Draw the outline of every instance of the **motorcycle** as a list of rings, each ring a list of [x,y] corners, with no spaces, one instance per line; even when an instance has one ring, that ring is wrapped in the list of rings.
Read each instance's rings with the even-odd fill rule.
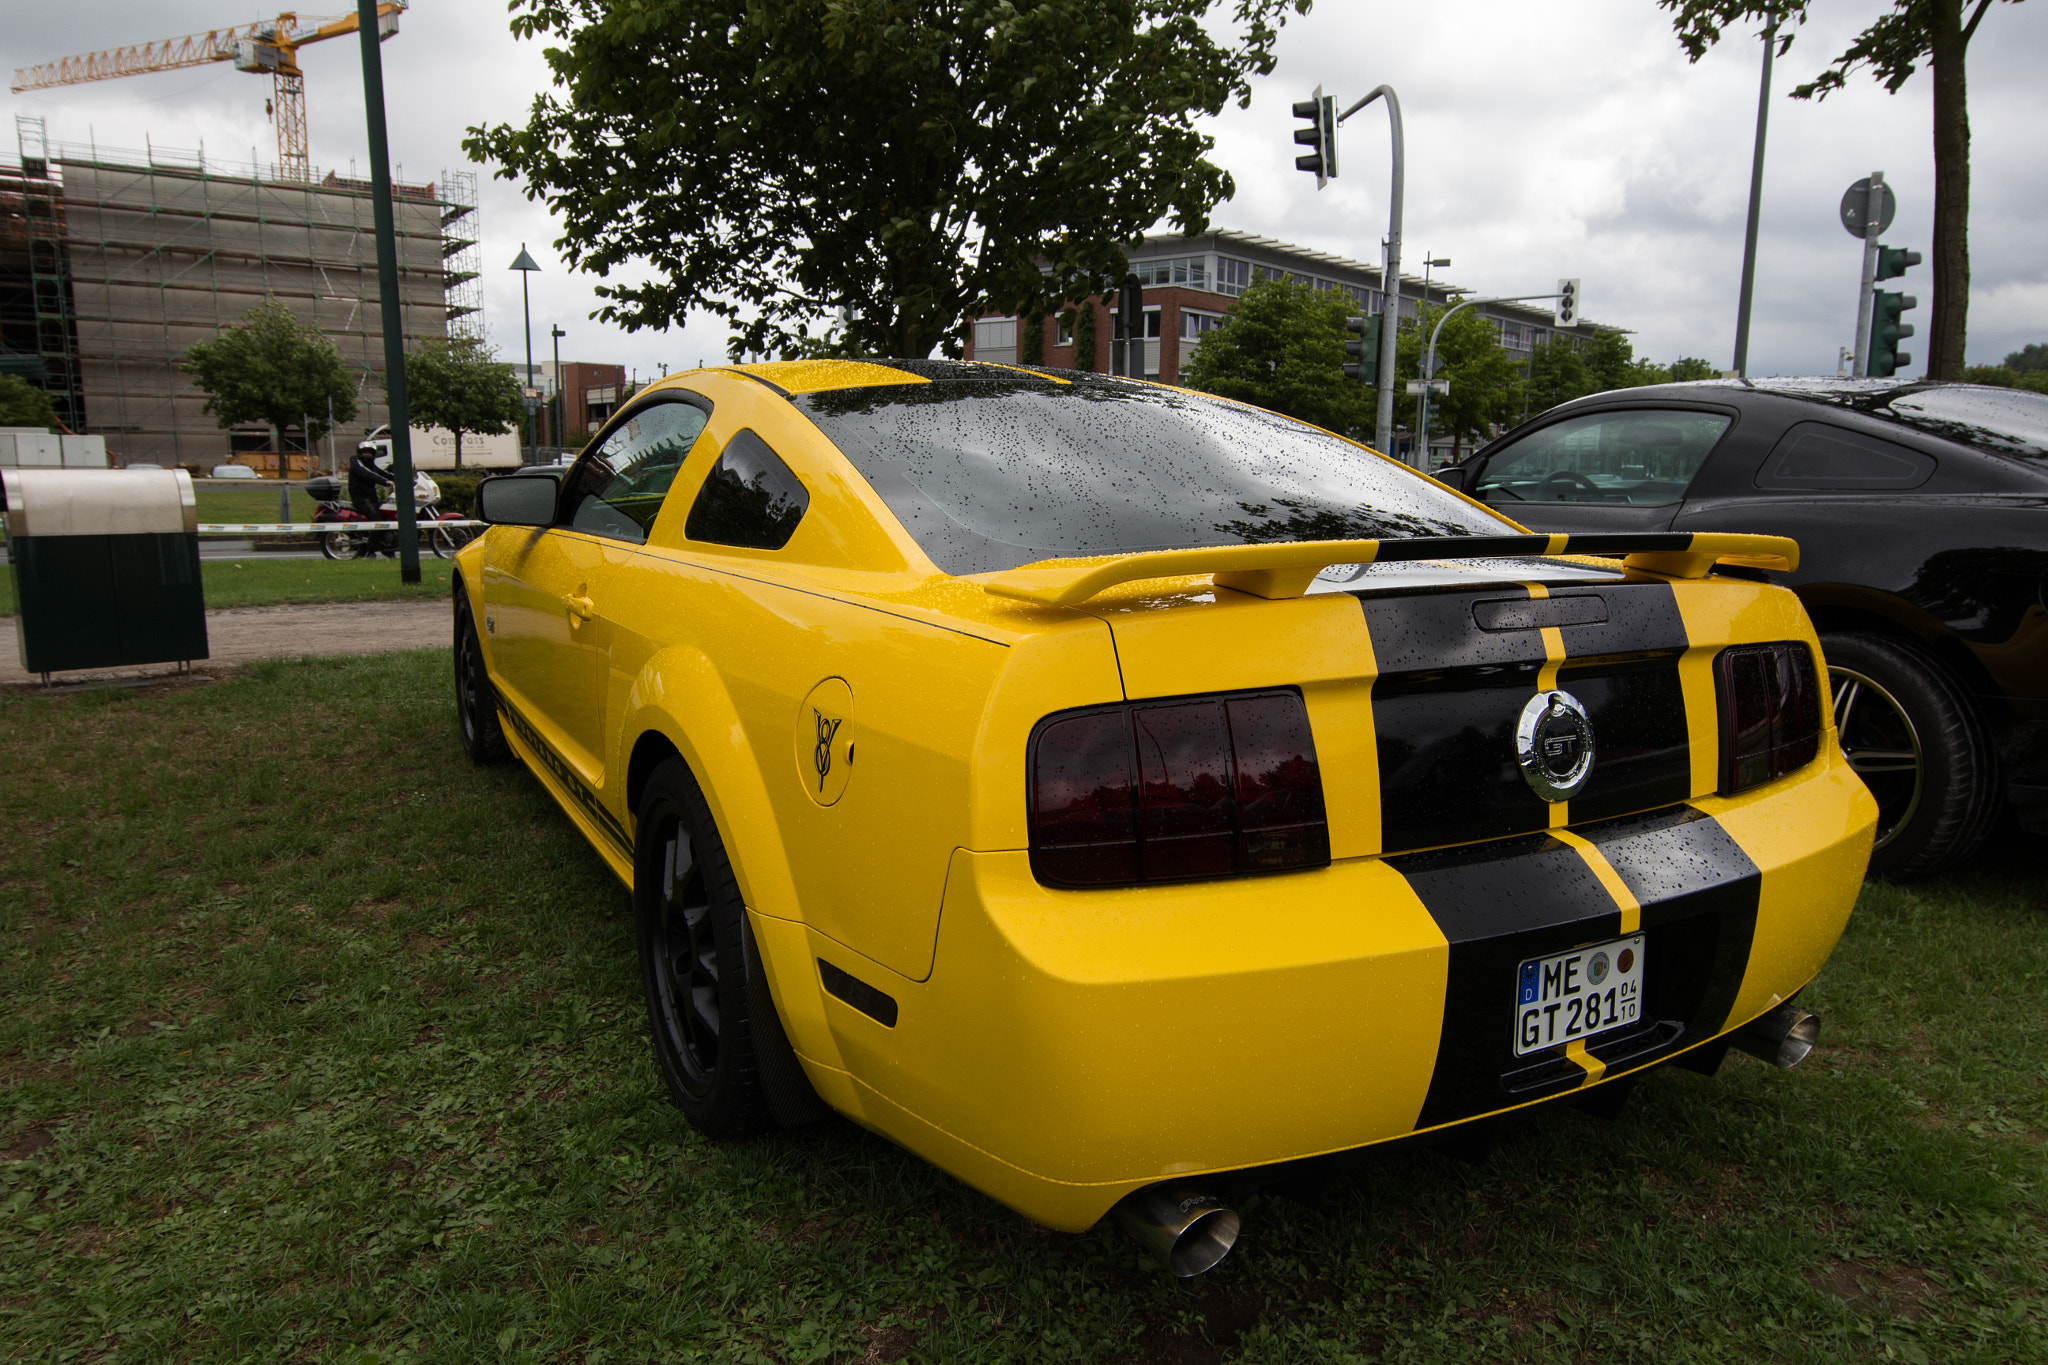
[[[313,520],[323,556],[333,561],[397,554],[396,532],[352,530],[350,525],[370,522],[346,499],[346,479],[327,476],[308,481],[305,489],[317,504]],[[444,559],[452,557],[471,538],[474,528],[441,524],[469,520],[460,513],[439,510],[440,486],[426,472],[415,470],[414,502],[421,547]],[[395,494],[386,498],[375,521],[394,521],[398,518]]]

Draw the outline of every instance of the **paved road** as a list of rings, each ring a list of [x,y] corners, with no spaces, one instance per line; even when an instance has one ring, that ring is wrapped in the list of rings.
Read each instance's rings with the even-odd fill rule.
[[[450,646],[450,607],[443,601],[315,604],[221,609],[207,612],[210,665],[235,664],[259,659],[362,654]],[[33,678],[20,667],[15,618],[0,618],[0,684],[29,682]],[[53,675],[53,684],[174,675],[175,663],[122,670],[89,670]]]

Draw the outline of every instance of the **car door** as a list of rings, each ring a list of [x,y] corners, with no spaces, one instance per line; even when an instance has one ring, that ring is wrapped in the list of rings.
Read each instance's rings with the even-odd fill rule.
[[[1462,485],[1473,496],[1536,531],[1572,533],[1668,530],[1695,474],[1735,423],[1734,412],[1698,406],[1606,407],[1566,416],[1496,445],[1477,461]]]
[[[546,742],[593,787],[603,785],[604,739],[613,637],[609,599],[618,569],[648,539],[669,488],[709,418],[707,403],[667,391],[624,416],[571,468],[559,501],[555,525],[495,541],[485,589],[495,666],[505,695]]]

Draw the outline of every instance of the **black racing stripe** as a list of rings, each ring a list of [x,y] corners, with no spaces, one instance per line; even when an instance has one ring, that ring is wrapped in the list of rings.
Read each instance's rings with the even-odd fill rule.
[[[1548,828],[1550,806],[1523,781],[1516,761],[1515,726],[1547,660],[1538,608],[1578,620],[1559,627],[1568,658],[1558,684],[1586,703],[1593,721],[1597,758],[1587,785],[1574,800],[1572,815],[1599,818],[1684,800],[1690,793],[1690,758],[1677,660],[1688,639],[1668,584],[1618,583],[1557,590],[1546,599],[1508,598],[1497,588],[1360,599],[1378,668],[1373,694],[1382,803],[1382,848],[1389,851],[1510,836]]]
[[[574,770],[546,741],[534,725],[499,693],[498,700],[500,711],[547,769],[567,791],[578,807],[585,812],[617,849],[629,856],[633,854],[633,845],[620,821],[608,810]]]
[[[1621,935],[1621,914],[1579,853],[1548,835],[1533,835],[1454,850],[1397,856],[1386,861],[1406,878],[1451,944],[1437,1062],[1416,1126],[1429,1128],[1579,1087],[1584,1073],[1560,1053],[1515,1057],[1512,1034],[1517,967],[1528,959]],[[1688,805],[1584,826],[1574,831],[1597,846],[1639,902],[1645,943],[1644,1017],[1639,1027],[1598,1038],[1588,1049],[1615,1074],[1664,1061],[1677,1048],[1724,1029],[1751,952],[1761,879],[1760,872],[1717,822]]]
[[[1394,562],[1406,560],[1552,554],[1548,535],[1509,536],[1422,537],[1380,540],[1375,562]],[[1647,532],[1570,535],[1558,554],[1618,555],[1654,551],[1681,551],[1691,548],[1692,533]]]
[[[1590,825],[1576,831],[1596,845],[1642,907],[1642,924],[1652,938],[1645,951],[1660,967],[1682,954],[1682,980],[1659,975],[1659,988],[1671,991],[1667,999],[1647,998],[1661,1017],[1683,1019],[1694,1041],[1725,1029],[1749,962],[1760,899],[1761,871],[1717,820],[1687,805],[1673,810]]]
[[[1691,793],[1691,758],[1683,689],[1678,670],[1680,651],[1673,650],[1656,656],[1583,665],[1566,664],[1559,672],[1557,686],[1584,703],[1592,723],[1597,758],[1586,783],[1570,800],[1570,815],[1574,824],[1684,802]]]
[[[1449,967],[1436,1065],[1416,1126],[1429,1127],[1497,1109],[1512,1101],[1504,1089],[1504,1075],[1545,1059],[1514,1057],[1512,1035],[1517,969],[1521,961],[1620,935],[1620,910],[1577,851],[1547,835],[1533,835],[1458,849],[1396,857],[1387,861],[1406,878],[1449,942]],[[1583,1073],[1574,1068],[1564,1082],[1574,1086]]]
[[[768,388],[779,396],[787,399],[791,397],[790,391],[783,387],[759,375],[744,370],[727,367],[726,372],[751,380]]]

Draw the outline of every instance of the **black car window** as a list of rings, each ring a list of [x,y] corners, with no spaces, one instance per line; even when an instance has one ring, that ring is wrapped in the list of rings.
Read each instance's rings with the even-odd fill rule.
[[[794,400],[863,475],[933,562],[950,575],[995,572],[1042,559],[1246,543],[1507,533],[1508,525],[1428,480],[1328,433],[1284,417],[1184,390],[1080,374],[1064,384],[1025,371],[1001,379],[948,377],[927,383],[807,394]]]
[[[1869,435],[1818,422],[1804,422],[1790,429],[1765,461],[1754,481],[1759,488],[1792,491],[1902,490],[1919,486],[1933,474],[1937,462],[1930,456]]]
[[[775,451],[752,429],[743,429],[728,442],[694,502],[685,525],[685,536],[694,541],[768,550],[781,549],[793,535],[808,506],[808,491]]]
[[[566,511],[566,524],[573,530],[644,544],[671,483],[707,421],[708,413],[691,401],[656,401],[631,414],[597,446],[585,454],[569,474],[562,506]]]
[[[1680,502],[1695,473],[1733,420],[1727,415],[1708,411],[1629,409],[1589,413],[1556,422],[1516,441],[1488,459],[1473,495],[1508,510],[1518,503],[1660,506]]]

